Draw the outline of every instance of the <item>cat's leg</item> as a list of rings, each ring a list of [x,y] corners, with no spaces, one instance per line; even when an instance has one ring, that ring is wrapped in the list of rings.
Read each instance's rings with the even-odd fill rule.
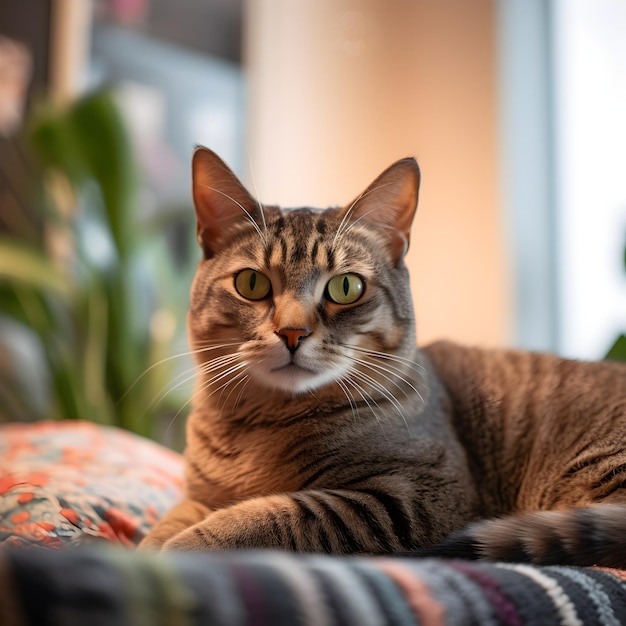
[[[166,550],[198,551],[211,549],[258,548],[280,549],[303,552],[321,552],[338,554],[359,553],[382,554],[430,544],[442,539],[448,533],[465,522],[461,506],[446,511],[418,509],[416,503],[386,494],[377,494],[337,489],[296,492],[249,499],[213,512],[200,521],[169,539],[162,548]]]
[[[206,506],[196,501],[190,500],[184,500],[168,511],[161,520],[159,520],[138,546],[139,549],[160,549],[166,541],[177,535],[186,529],[198,523],[209,515],[210,509]]]

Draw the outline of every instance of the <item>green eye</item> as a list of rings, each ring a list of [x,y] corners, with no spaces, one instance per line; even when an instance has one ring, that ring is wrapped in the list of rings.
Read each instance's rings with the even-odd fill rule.
[[[238,293],[246,299],[255,300],[260,300],[264,298],[270,293],[271,285],[269,278],[261,273],[251,269],[245,269],[238,273],[235,278],[235,286]]]
[[[364,291],[364,284],[361,278],[354,274],[348,273],[335,276],[328,283],[326,287],[326,297],[333,302],[340,304],[350,304],[356,302],[362,295]]]

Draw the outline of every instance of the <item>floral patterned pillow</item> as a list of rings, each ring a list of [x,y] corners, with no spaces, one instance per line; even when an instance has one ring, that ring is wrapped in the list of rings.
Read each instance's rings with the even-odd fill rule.
[[[57,549],[92,541],[104,540],[131,546],[136,545],[160,516],[181,497],[183,469],[181,456],[153,442],[123,430],[81,421],[0,424],[0,544],[13,546],[42,545]]]

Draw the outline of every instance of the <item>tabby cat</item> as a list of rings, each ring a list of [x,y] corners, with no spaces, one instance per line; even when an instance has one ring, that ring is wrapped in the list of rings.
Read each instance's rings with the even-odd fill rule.
[[[200,369],[187,433],[185,499],[163,518],[142,543],[142,547],[184,550],[247,548],[276,548],[298,551],[377,554],[410,551],[500,559],[626,566],[626,365],[613,362],[584,363],[519,351],[485,351],[442,342],[417,350],[408,273],[403,260],[409,244],[409,233],[417,204],[420,173],[415,159],[398,160],[345,208],[283,210],[257,203],[226,165],[211,151],[199,147],[193,157],[193,192],[197,215],[197,237],[203,253],[192,288],[187,331]]]

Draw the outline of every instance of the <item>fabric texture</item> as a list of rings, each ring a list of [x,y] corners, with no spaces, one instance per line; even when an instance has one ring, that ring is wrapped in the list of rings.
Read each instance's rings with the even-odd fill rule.
[[[626,583],[623,572],[573,567],[541,567],[446,560],[317,556],[270,552],[233,552],[198,554],[144,554],[108,546],[107,550],[90,547],[64,552],[45,550],[0,550],[0,623],[4,626],[20,625],[95,624],[106,626],[145,624],[252,626],[308,625],[399,626],[481,625],[536,626],[557,624],[572,626],[601,624],[615,626],[626,623]]]
[[[144,553],[122,548],[137,544],[157,518],[180,498],[183,472],[182,458],[160,446],[124,431],[83,422],[58,422],[29,425],[19,424],[0,426],[0,625],[5,626],[122,625],[327,626],[339,625],[372,626],[508,625],[515,626],[626,624],[626,572],[596,568],[565,567],[392,557],[339,557],[263,551],[218,552],[202,554]]]
[[[121,429],[97,425],[89,422],[65,421],[28,424],[7,424],[0,426],[0,545],[41,545],[56,549],[99,540],[105,540],[130,546],[139,542],[157,519],[181,497],[183,470],[182,457],[155,443]]]

